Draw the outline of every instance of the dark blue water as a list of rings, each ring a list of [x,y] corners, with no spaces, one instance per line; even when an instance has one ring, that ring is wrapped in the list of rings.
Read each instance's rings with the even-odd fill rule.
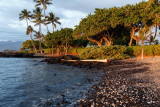
[[[41,59],[19,58],[0,58],[0,107],[33,107],[42,106],[42,107],[47,105],[51,107],[56,104],[61,102],[65,99],[67,101],[71,103],[71,104],[66,104],[68,106],[73,106],[72,104],[74,104],[77,100],[85,98],[84,92],[94,83],[89,80],[96,80],[97,74],[97,73],[92,72],[82,69],[71,67],[60,65],[56,65],[48,64],[40,62]],[[45,102],[50,102],[48,103]]]

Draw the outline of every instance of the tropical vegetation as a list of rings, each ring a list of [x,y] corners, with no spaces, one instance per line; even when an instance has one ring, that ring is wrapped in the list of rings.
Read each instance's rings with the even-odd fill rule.
[[[136,55],[140,55],[135,53],[140,52],[143,60],[143,55],[159,55],[159,49],[158,40],[155,40],[159,34],[160,24],[160,4],[159,0],[155,0],[143,1],[137,4],[133,5],[127,5],[120,7],[104,8],[102,9],[96,8],[93,14],[90,14],[86,17],[82,19],[78,25],[76,25],[74,29],[70,28],[64,28],[55,31],[56,26],[62,24],[58,21],[61,19],[51,12],[47,15],[46,14],[47,5],[52,5],[51,0],[34,0],[36,9],[33,12],[33,14],[25,9],[21,12],[20,16],[20,20],[26,19],[27,27],[28,34],[30,34],[31,41],[33,51],[34,50],[38,49],[42,54],[42,50],[48,49],[52,51],[47,51],[53,54],[55,53],[59,54],[61,53],[68,54],[68,52],[77,52],[83,59],[90,58],[108,58],[121,59],[129,57],[128,56]],[[54,29],[51,33],[47,26],[47,34],[43,36],[41,29],[41,25],[46,25],[51,24]],[[35,31],[31,30],[29,23],[28,25],[28,21],[35,23],[35,26],[39,26],[39,31]],[[39,49],[34,45],[32,37],[32,33],[35,33],[35,37],[39,40]],[[154,52],[156,49],[156,53],[152,52],[154,46]],[[42,48],[41,44],[44,44],[43,49]],[[38,6],[42,5],[43,9]],[[82,51],[79,53],[78,48]],[[42,11],[45,13],[42,15]],[[147,48],[151,50],[147,50]]]

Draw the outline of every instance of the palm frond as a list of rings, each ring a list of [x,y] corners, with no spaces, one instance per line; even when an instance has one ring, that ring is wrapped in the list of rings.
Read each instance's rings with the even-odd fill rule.
[[[37,7],[42,4],[39,3],[34,6]]]

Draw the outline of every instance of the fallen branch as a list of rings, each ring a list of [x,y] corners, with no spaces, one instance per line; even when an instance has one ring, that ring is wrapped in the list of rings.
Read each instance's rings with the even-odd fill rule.
[[[109,62],[111,61],[108,59],[103,59],[99,60],[97,59],[93,59],[81,60],[70,60],[60,59],[63,61],[74,62],[78,61],[87,62],[106,62],[104,63]]]

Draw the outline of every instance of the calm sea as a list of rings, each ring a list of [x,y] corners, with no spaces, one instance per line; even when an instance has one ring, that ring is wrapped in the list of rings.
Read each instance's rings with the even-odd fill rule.
[[[88,90],[91,85],[95,83],[96,82],[91,82],[92,80],[96,81],[97,77],[98,79],[97,73],[82,69],[78,68],[61,65],[57,65],[47,64],[39,61],[43,59],[21,58],[0,58],[0,107],[39,107],[37,106],[46,107],[52,107],[65,101],[67,103],[61,104],[64,106],[72,106],[72,104],[76,103],[77,100],[85,98],[85,93],[84,91]]]

